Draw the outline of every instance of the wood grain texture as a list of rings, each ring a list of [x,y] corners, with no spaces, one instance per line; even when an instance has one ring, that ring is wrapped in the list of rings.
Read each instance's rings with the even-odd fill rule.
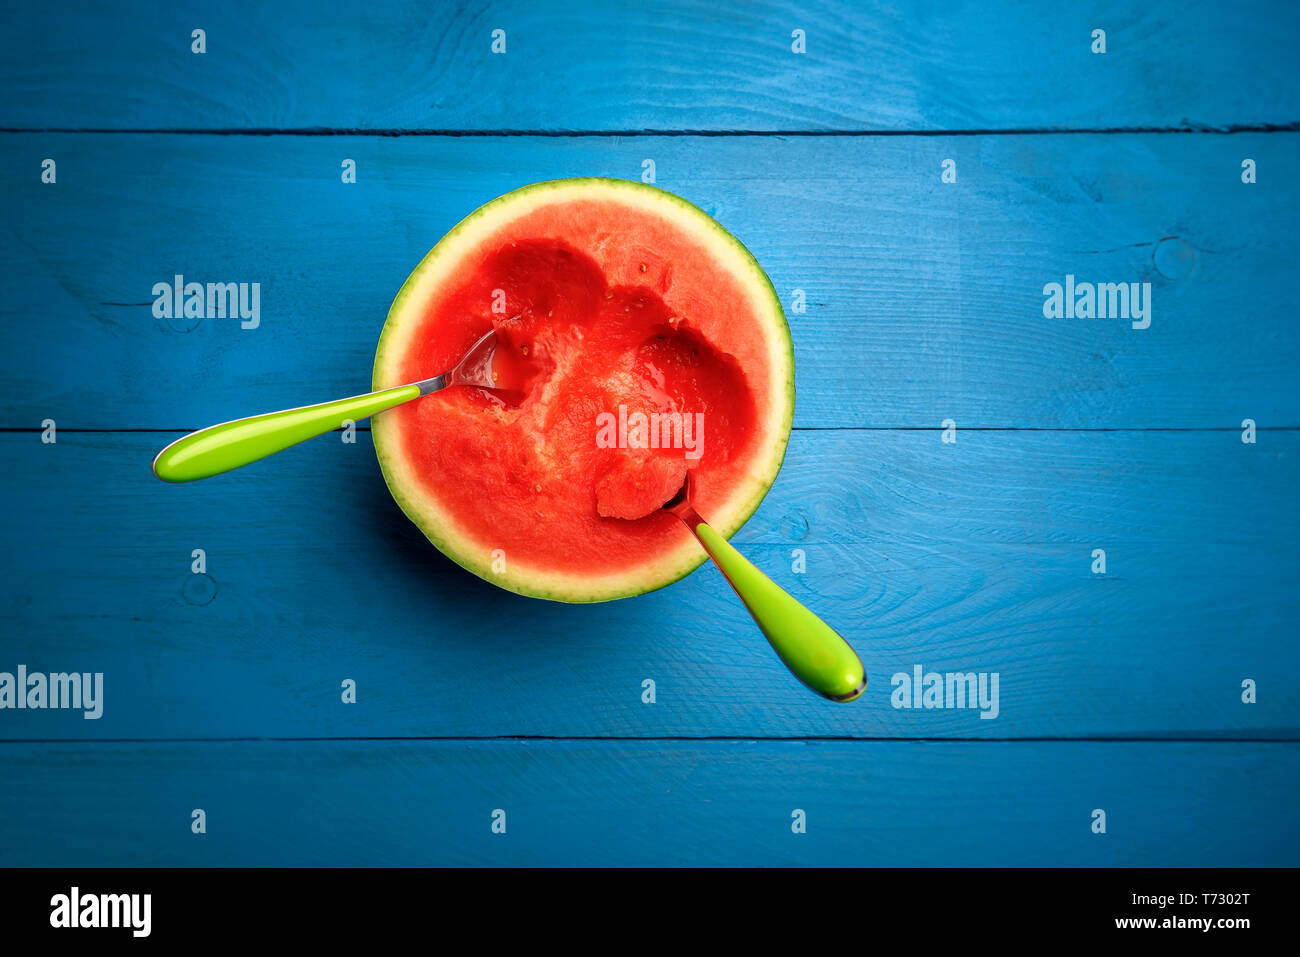
[[[857,704],[836,706],[812,696],[787,674],[712,566],[659,593],[597,606],[567,606],[514,596],[476,578],[442,557],[398,511],[383,484],[366,432],[351,446],[329,435],[227,476],[185,486],[163,486],[150,475],[147,462],[172,434],[64,434],[51,446],[29,432],[0,436],[7,469],[0,483],[11,510],[0,539],[6,636],[0,670],[103,671],[107,700],[99,721],[61,710],[0,712],[3,738],[63,738],[500,736],[1207,737],[1285,738],[1300,731],[1300,658],[1293,625],[1300,613],[1300,520],[1291,504],[1300,466],[1300,434],[1271,432],[1251,447],[1230,432],[975,432],[945,446],[937,431],[797,431],[775,489],[734,541],[764,569],[845,633],[868,665],[869,691]],[[976,710],[894,709],[890,677],[920,664],[925,670],[999,673],[1000,715],[982,720]],[[206,550],[207,577],[191,574],[193,548]],[[357,705],[340,703],[344,678],[358,682]],[[1093,548],[1107,550],[1107,575],[1092,574]],[[1258,682],[1258,704],[1242,704],[1241,683]],[[640,700],[645,678],[657,682],[657,703]],[[804,550],[806,573],[792,572],[794,549]]]
[[[1300,850],[1296,829],[1276,826],[1290,815],[1300,774],[1300,745],[1195,743],[988,743],[724,741],[695,743],[559,742],[263,742],[124,745],[0,745],[0,866],[645,865],[813,865],[1240,866],[1292,864]],[[190,833],[193,808],[206,811],[207,834]],[[1106,834],[1091,833],[1092,810],[1106,811]],[[807,833],[791,833],[793,809],[806,812]],[[490,833],[491,814],[506,811],[506,834]]]
[[[48,416],[67,428],[180,428],[366,391],[379,330],[395,291],[430,246],[474,207],[523,183],[579,173],[637,177],[643,156],[657,159],[660,183],[701,205],[750,246],[786,302],[797,350],[797,425],[805,427],[933,427],[950,417],[962,427],[1235,428],[1247,417],[1263,428],[1300,425],[1300,340],[1292,331],[1300,207],[1300,133],[1221,136],[1004,136],[945,138],[419,138],[0,135],[11,227],[0,235],[0,256],[9,274],[0,333],[0,426],[33,428]],[[261,282],[261,325],[245,331],[235,320],[155,319],[152,288],[178,273],[196,282]],[[1151,282],[1152,325],[1140,331],[1123,319],[1045,319],[1043,287],[1069,274],[1089,282]],[[40,161],[58,159],[58,183],[40,183]],[[1242,157],[1259,163],[1259,183],[1240,182]],[[958,183],[939,183],[943,158],[957,159]],[[358,183],[340,183],[341,159],[358,161]],[[797,288],[806,295],[807,312],[791,309]]]
[[[512,2],[461,4],[374,0],[361,9],[295,0],[275,4],[172,2],[61,2],[9,8],[0,31],[0,125],[13,128],[394,128],[568,130],[708,129],[793,130],[1194,127],[1295,123],[1300,117],[1293,63],[1300,27],[1295,5],[1278,0],[1143,7],[1112,0],[1081,6],[1012,0],[990,3],[824,3],[588,2],[565,5]],[[207,53],[191,54],[191,30],[207,30]],[[1107,53],[1091,53],[1093,29],[1107,30]],[[506,30],[506,54],[491,54],[492,30]],[[792,53],[792,30],[806,31],[806,54]]]
[[[394,0],[348,5],[64,0],[0,9],[0,270],[0,494],[0,670],[104,672],[104,713],[0,710],[0,866],[578,864],[1197,866],[1296,864],[1300,853],[1293,803],[1300,780],[1300,511],[1300,337],[1295,336],[1300,7],[1277,0],[1183,4],[960,2],[441,4]],[[761,567],[842,630],[864,656],[871,686],[852,706],[819,701],[784,672],[715,569],[641,598],[582,608],[522,599],[478,580],[441,557],[391,503],[365,430],[351,446],[330,435],[228,477],[164,488],[147,471],[153,452],[182,431],[230,418],[364,391],[387,304],[425,250],[474,207],[523,183],[578,174],[638,178],[650,158],[660,185],[700,204],[751,248],[788,306],[798,365],[797,429],[776,487],[734,542]],[[261,283],[261,325],[154,318],[151,287],[179,272],[194,281]],[[1151,282],[1153,324],[1043,318],[1043,286],[1070,273],[1087,282]],[[892,674],[923,670],[999,673],[999,711],[893,708]],[[490,834],[492,809],[508,811],[508,835]],[[194,807],[208,812],[208,834],[189,832]],[[207,550],[207,575],[190,573],[193,548]],[[1092,29],[1107,30],[1107,54],[1089,52]],[[1092,809],[1107,811],[1108,834],[1090,833]],[[507,31],[507,55],[489,53],[494,28]],[[192,29],[206,29],[208,53],[190,53]],[[791,834],[792,809],[807,811],[808,834]],[[1257,445],[1239,440],[1245,418],[1259,423]],[[42,420],[57,421],[58,443],[40,443]],[[357,161],[357,183],[340,183],[342,159]],[[57,160],[57,184],[41,184],[43,159]],[[958,443],[942,444],[938,427],[956,419]],[[357,703],[340,702],[342,679],[357,681]],[[789,51],[793,29],[806,30],[807,54]],[[1258,163],[1258,183],[1240,182],[1244,158]],[[1092,574],[1093,548],[1106,549],[1107,574]],[[1257,681],[1258,703],[1241,702],[1242,680]],[[943,160],[956,161],[957,183],[940,183]]]

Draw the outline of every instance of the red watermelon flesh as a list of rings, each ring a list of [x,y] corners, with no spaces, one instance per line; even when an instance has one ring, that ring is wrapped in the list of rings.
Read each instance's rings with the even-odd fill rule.
[[[648,453],[629,453],[623,460],[603,475],[596,483],[596,501],[598,513],[603,516],[631,520],[639,519],[651,513],[675,496],[681,488],[686,476],[688,467],[686,461],[673,457]]]
[[[754,402],[749,385],[733,357],[719,354],[669,310],[650,287],[609,285],[593,260],[557,241],[520,240],[492,252],[457,293],[436,304],[427,320],[439,331],[408,357],[402,374],[408,382],[451,364],[489,327],[499,332],[494,364],[528,384],[526,394],[514,404],[474,387],[457,387],[400,410],[423,426],[410,432],[408,452],[465,523],[506,550],[527,554],[563,549],[565,564],[575,570],[606,567],[612,552],[639,550],[640,542],[677,530],[672,516],[650,516],[642,525],[610,524],[606,516],[640,520],[675,494],[688,466],[687,449],[600,448],[597,443],[598,417],[604,412],[614,419],[616,446],[619,412],[702,414],[704,427],[698,462],[702,486],[725,469],[753,438]],[[617,480],[639,466],[660,479],[654,488],[677,481],[655,502],[638,495],[634,483]],[[505,291],[504,315],[491,311],[496,289]],[[598,500],[598,485],[605,490],[604,510]]]

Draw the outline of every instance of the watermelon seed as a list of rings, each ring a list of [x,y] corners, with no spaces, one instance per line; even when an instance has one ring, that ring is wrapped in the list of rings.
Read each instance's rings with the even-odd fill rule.
[[[644,273],[648,270],[646,264],[642,263],[639,268],[640,268],[640,272]]]
[[[535,492],[539,492],[542,490],[540,484],[535,484],[534,486]]]

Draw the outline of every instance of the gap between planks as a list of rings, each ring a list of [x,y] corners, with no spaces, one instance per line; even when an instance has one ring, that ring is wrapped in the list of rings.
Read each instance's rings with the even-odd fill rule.
[[[862,129],[779,130],[737,129],[721,130],[699,129],[552,130],[538,129],[335,128],[272,128],[260,127],[238,128],[124,128],[0,127],[0,134],[93,134],[329,137],[334,136],[483,138],[500,137],[569,138],[704,137],[906,137],[1069,135],[1181,134],[1228,135],[1242,133],[1300,132],[1300,120],[1287,123],[1211,125],[1066,128],[1040,127],[967,129]]]
[[[59,744],[97,745],[104,744],[159,744],[192,743],[197,744],[307,742],[361,743],[370,742],[457,743],[512,742],[604,743],[613,745],[625,743],[663,743],[667,744],[788,742],[793,743],[965,743],[969,744],[1060,743],[1220,744],[1227,745],[1262,744],[1294,745],[1300,743],[1300,738],[1284,737],[1172,736],[1119,736],[941,737],[930,736],[920,737],[828,735],[750,736],[701,736],[501,735],[459,736],[268,736],[141,738],[28,738],[0,739],[0,745]]]

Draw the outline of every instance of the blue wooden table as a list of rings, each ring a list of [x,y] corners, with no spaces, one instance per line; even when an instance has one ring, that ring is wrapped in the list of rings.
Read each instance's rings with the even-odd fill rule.
[[[794,864],[1297,865],[1295,803],[1300,777],[1300,357],[1295,287],[1300,250],[1300,10],[1292,3],[612,3],[541,4],[76,2],[61,0],[0,13],[0,194],[3,198],[0,430],[6,515],[0,538],[0,672],[103,674],[97,708],[0,708],[0,865]],[[847,707],[817,700],[782,669],[714,568],[640,598],[581,608],[520,598],[470,576],[431,548],[388,497],[367,432],[331,435],[245,470],[191,486],[163,487],[147,468],[155,451],[183,432],[225,419],[364,391],[388,302],[424,251],[473,207],[526,182],[586,173],[646,180],[690,198],[751,248],[786,304],[797,356],[797,422],[781,477],[735,541],[757,564],[843,631],[867,663],[869,692]],[[258,320],[156,318],[152,288],[174,278],[261,284]],[[1143,309],[1101,317],[1054,311],[1052,284],[1135,289]],[[928,673],[997,676],[998,695],[980,707],[922,694]]]

